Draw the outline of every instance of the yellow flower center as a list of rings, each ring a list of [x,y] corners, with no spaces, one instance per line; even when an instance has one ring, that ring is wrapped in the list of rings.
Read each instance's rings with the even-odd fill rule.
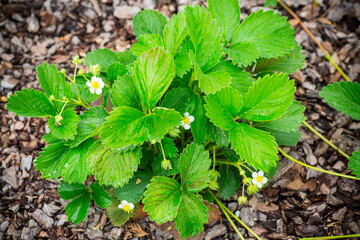
[[[260,183],[262,183],[263,179],[263,177],[258,175],[256,178],[256,181]]]
[[[185,124],[189,124],[190,122],[189,118],[188,117],[184,117],[183,120],[184,125]]]
[[[129,205],[125,205],[123,208],[124,211],[129,212],[130,210],[130,206]]]
[[[95,89],[99,88],[99,83],[95,81],[92,82],[92,87]]]

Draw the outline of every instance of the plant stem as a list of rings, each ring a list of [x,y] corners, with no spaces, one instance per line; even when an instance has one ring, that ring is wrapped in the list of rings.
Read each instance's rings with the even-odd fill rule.
[[[162,143],[160,140],[159,145],[160,145],[163,157],[163,160],[166,160],[165,154]]]
[[[215,170],[216,162],[216,148],[213,148],[213,170]]]
[[[322,237],[308,238],[302,238],[299,240],[307,240],[322,239],[338,239],[347,238],[360,237],[360,234],[355,234],[353,235],[334,236],[326,236]]]
[[[217,161],[217,163],[231,165],[237,167],[238,169],[240,165],[248,169],[251,174],[253,172],[249,167],[244,164],[240,163],[235,163],[223,161]]]
[[[318,41],[312,33],[305,25],[302,21],[297,15],[297,14],[290,9],[282,0],[277,0],[278,3],[293,17],[299,21],[299,23],[301,26],[305,31],[313,40],[323,52],[325,55],[326,59],[328,59],[331,63],[347,81],[351,81],[348,77],[333,60],[331,56],[325,49],[322,44]]]
[[[99,95],[99,101],[101,106],[104,106],[103,101],[102,103],[101,95]]]
[[[325,173],[341,177],[343,177],[355,180],[360,180],[360,179],[353,176],[342,174],[325,170],[320,168],[314,167],[305,163],[299,161],[293,158],[289,155],[285,153],[282,149],[278,147],[278,151],[284,156],[290,160],[295,162],[305,167],[311,168],[311,169]]]
[[[312,127],[305,121],[303,123],[304,127],[305,126],[312,132],[325,142],[330,146],[333,148],[346,158],[348,159],[351,157],[348,155],[340,149],[337,147],[330,141],[324,136]]]

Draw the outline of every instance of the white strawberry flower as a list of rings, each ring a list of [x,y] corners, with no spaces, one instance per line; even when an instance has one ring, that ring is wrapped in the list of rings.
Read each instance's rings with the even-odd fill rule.
[[[102,79],[98,77],[94,76],[91,79],[91,83],[89,80],[86,84],[89,86],[91,94],[97,93],[95,94],[100,95],[102,92],[102,88],[104,87],[104,83]]]
[[[187,112],[184,114],[184,118],[182,120],[182,124],[180,125],[184,126],[185,130],[189,130],[191,128],[190,124],[194,121],[194,117],[192,116]]]
[[[264,173],[261,171],[257,172],[253,172],[252,174],[253,180],[252,178],[252,183],[258,187],[259,188],[260,188],[265,184],[267,183],[267,179],[268,178],[264,177]]]
[[[121,203],[121,204],[118,205],[118,208],[124,210],[126,212],[131,212],[134,208],[134,204],[132,203],[130,203],[125,200],[124,199]]]

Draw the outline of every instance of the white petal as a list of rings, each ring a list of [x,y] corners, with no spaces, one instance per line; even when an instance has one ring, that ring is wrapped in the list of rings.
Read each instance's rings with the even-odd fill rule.
[[[99,85],[99,88],[103,88],[104,87],[104,83],[102,79],[100,77],[99,79],[101,80],[98,81]]]
[[[119,209],[123,209],[124,205],[123,204],[119,204],[118,207]]]
[[[252,179],[252,182],[255,186],[257,183],[256,179]]]
[[[258,188],[261,188],[262,187],[262,183],[258,183],[256,184]]]
[[[190,123],[194,121],[194,117],[193,116],[189,116],[188,118],[190,122]]]
[[[129,203],[125,200],[121,200],[123,201],[121,202],[123,205],[127,205]]]
[[[86,82],[87,86],[91,87],[92,85],[93,84],[89,81]]]
[[[265,177],[263,177],[263,181],[262,182],[263,184],[267,183],[267,178]]]
[[[134,204],[133,203],[129,203],[130,208],[133,209],[134,209]]]
[[[252,175],[253,178],[257,178],[258,175],[257,172],[253,172]]]
[[[182,120],[181,122],[181,126],[184,126],[184,122]]]
[[[93,95],[95,91],[96,90],[92,87],[90,87],[90,91]]]
[[[189,115],[189,113],[187,112],[183,115],[186,117],[190,116]]]
[[[91,82],[96,81],[97,83],[97,78],[98,77],[94,76],[91,78]]]
[[[99,95],[102,93],[102,88],[97,88],[96,90],[96,94]]]
[[[185,130],[189,130],[191,128],[189,124],[185,124],[184,126]]]
[[[261,170],[260,172],[259,170],[258,175],[263,177],[264,175],[264,174]]]

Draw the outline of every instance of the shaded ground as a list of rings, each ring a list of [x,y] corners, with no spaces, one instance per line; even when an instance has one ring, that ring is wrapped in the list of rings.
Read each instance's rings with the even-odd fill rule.
[[[42,135],[48,131],[44,119],[31,119],[17,116],[4,110],[7,96],[22,88],[39,88],[34,65],[47,61],[69,70],[70,59],[77,53],[84,57],[86,53],[96,48],[105,47],[120,51],[125,50],[135,41],[130,20],[141,8],[155,8],[167,16],[183,8],[185,3],[200,2],[183,0],[173,1],[161,1],[145,0],[141,1],[97,0],[78,1],[64,0],[31,1],[21,0],[3,0],[0,4],[0,97],[0,120],[1,126],[0,149],[0,239],[135,239],[134,235],[125,227],[115,227],[109,222],[105,213],[93,205],[85,222],[76,226],[67,222],[63,210],[66,203],[59,199],[56,189],[58,182],[46,181],[41,178],[41,174],[35,171],[31,163],[45,143],[40,140]],[[240,207],[234,199],[226,203],[229,208],[237,214],[257,233],[264,239],[293,239],[326,235],[327,233],[336,235],[360,233],[360,184],[350,180],[319,173],[305,168],[283,159],[278,174],[269,186],[260,193],[252,197],[249,203]],[[296,94],[297,98],[307,108],[306,115],[311,124],[343,150],[349,154],[360,145],[360,123],[332,109],[319,98],[318,91],[325,85],[340,80],[340,75],[325,59],[321,51],[295,21],[291,20],[291,24],[296,28],[296,40],[303,46],[308,62],[307,66],[293,75],[298,88]],[[288,1],[290,7],[301,16],[314,35],[323,41],[326,48],[344,71],[354,81],[360,82],[360,63],[359,59],[360,47],[360,4],[357,0],[337,1],[318,0],[319,7],[314,7],[311,0]],[[302,129],[303,134],[300,143],[295,147],[286,149],[292,156],[309,164],[337,172],[348,173],[346,159],[318,139],[306,129]],[[206,239],[237,239],[236,235],[224,217],[222,226],[219,221],[206,227],[202,237]],[[140,221],[140,226],[148,235],[140,239],[173,239],[172,230],[166,226],[160,228],[146,218]],[[242,19],[263,5],[263,1],[240,1],[242,8]],[[288,15],[279,7],[283,15]]]

